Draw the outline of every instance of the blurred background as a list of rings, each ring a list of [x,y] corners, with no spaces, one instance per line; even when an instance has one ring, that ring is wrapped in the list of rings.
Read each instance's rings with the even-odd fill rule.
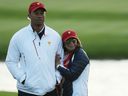
[[[80,39],[81,39],[84,48],[88,54],[91,59],[121,59],[128,58],[128,5],[128,0],[42,0],[45,4],[48,12],[46,14],[45,23],[57,31],[61,34],[64,30],[69,29],[73,29],[77,31]],[[1,1],[0,6],[0,26],[1,24],[0,31],[0,60],[2,60],[5,58],[9,41],[13,34],[21,28],[29,24],[29,20],[27,20],[27,10],[30,3],[31,2],[37,0],[0,0]]]
[[[6,56],[8,45],[11,38],[14,33],[23,27],[29,24],[29,20],[27,18],[28,12],[27,12],[29,4],[34,1],[40,1],[44,2],[47,10],[45,21],[46,25],[47,25],[51,27],[61,34],[64,30],[71,29],[72,29],[76,30],[81,41],[84,49],[85,49],[90,59],[95,61],[95,60],[99,60],[101,61],[105,59],[110,60],[116,60],[118,61],[124,59],[128,59],[128,0],[0,0],[0,53],[0,61],[4,61],[4,60]],[[93,61],[91,62],[93,63],[91,68],[103,68],[97,64],[100,67],[93,67],[95,66]],[[118,70],[122,70],[123,72],[128,75],[127,71],[123,71],[124,69],[120,69]],[[128,67],[125,62],[125,68]],[[93,78],[94,74],[90,76]],[[102,75],[103,69],[100,74]],[[117,65],[116,65],[112,67],[117,67]],[[103,71],[108,71],[109,69],[105,70]],[[93,96],[95,95],[91,95],[89,96]],[[106,66],[105,63],[104,66]],[[121,95],[124,96],[126,95]]]

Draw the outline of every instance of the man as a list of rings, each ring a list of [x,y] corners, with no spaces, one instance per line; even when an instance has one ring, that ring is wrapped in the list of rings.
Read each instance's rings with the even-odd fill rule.
[[[63,57],[63,52],[61,38],[58,33],[49,27],[44,24],[44,15],[46,11],[46,9],[43,3],[38,2],[34,2],[30,4],[28,11],[28,16],[31,21],[31,23],[27,26],[15,33],[10,42],[6,59],[6,64],[9,70],[15,79],[17,80],[18,96],[57,96],[55,88],[55,86],[57,82],[57,79],[59,82],[59,71],[58,74],[56,69],[55,71],[55,58],[56,54],[60,54],[62,59]]]

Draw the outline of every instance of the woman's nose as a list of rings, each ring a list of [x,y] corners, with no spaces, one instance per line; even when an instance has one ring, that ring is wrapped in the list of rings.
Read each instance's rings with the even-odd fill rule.
[[[70,45],[74,46],[74,43],[72,42],[70,42]]]

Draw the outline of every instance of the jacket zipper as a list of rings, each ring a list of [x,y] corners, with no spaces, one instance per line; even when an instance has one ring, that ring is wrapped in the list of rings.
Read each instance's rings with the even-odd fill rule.
[[[33,39],[33,43],[36,53],[38,58],[40,59],[38,51],[35,44],[36,36],[35,37],[34,41]],[[40,47],[40,43],[39,41],[39,45]]]

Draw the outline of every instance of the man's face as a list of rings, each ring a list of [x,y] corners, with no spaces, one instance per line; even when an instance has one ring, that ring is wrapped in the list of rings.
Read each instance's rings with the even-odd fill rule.
[[[39,9],[35,10],[35,11],[30,13],[29,16],[30,20],[31,18],[31,23],[35,25],[40,25],[44,24],[44,10],[42,9]]]

